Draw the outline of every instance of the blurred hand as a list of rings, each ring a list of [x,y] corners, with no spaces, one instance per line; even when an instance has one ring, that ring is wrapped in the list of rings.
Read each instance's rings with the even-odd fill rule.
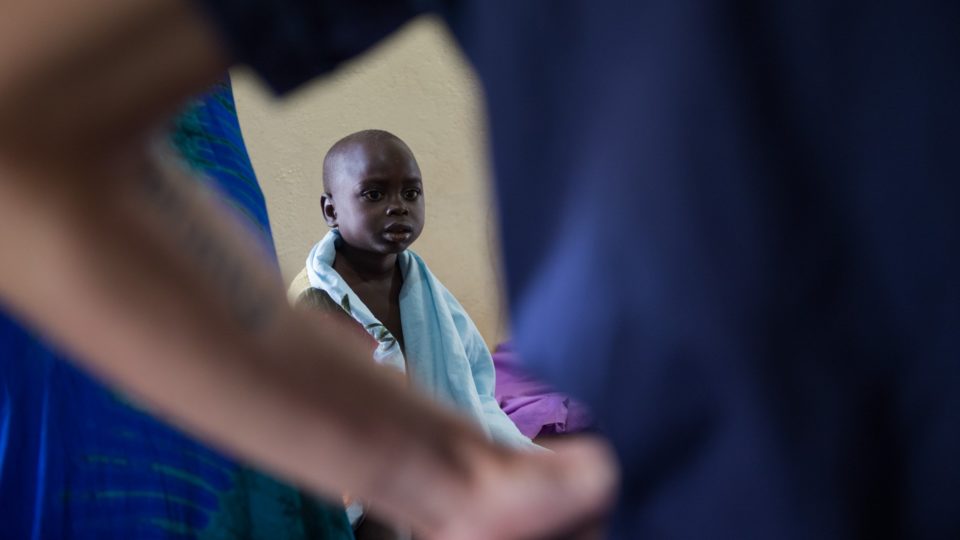
[[[455,515],[440,529],[422,537],[439,540],[495,540],[549,538],[573,538],[578,539],[599,538],[602,534],[602,522],[614,502],[617,488],[618,468],[612,451],[607,443],[596,437],[580,437],[557,442],[552,446],[553,452],[521,453],[506,454],[478,469],[477,490],[468,505]]]

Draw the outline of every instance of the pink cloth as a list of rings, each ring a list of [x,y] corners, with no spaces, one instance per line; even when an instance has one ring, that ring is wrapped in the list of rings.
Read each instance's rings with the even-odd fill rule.
[[[532,438],[543,435],[574,433],[588,429],[592,424],[589,414],[585,406],[567,396],[554,391],[548,386],[528,375],[522,367],[521,362],[509,342],[499,345],[493,355],[496,377],[495,395],[502,409],[525,436]]]

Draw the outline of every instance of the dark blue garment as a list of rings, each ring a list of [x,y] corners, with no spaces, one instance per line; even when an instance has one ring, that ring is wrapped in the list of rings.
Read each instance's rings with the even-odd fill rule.
[[[960,43],[960,3],[953,1],[561,0],[451,0],[431,3],[446,18],[479,73],[487,97],[509,294],[517,344],[522,355],[560,388],[585,397],[614,441],[624,465],[623,493],[613,535],[620,538],[960,538]],[[283,91],[361,50],[430,2],[232,2],[206,0],[240,55]],[[256,52],[239,31],[257,27]]]
[[[0,313],[0,539],[163,539],[261,539],[265,540],[348,539],[353,537],[342,508],[323,505],[292,488],[230,461],[159,422],[83,373],[49,346]],[[202,173],[247,220],[274,259],[265,204],[243,144],[229,83],[222,83],[187,108],[179,118],[172,139],[191,167]]]

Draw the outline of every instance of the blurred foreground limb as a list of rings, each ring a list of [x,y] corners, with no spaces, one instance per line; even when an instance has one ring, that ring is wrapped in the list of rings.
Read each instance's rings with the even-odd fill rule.
[[[0,288],[0,302],[103,379],[137,397],[154,412],[223,449],[332,499],[346,490],[368,499],[390,520],[409,525],[428,538],[516,538],[556,532],[598,515],[610,501],[614,476],[607,449],[593,442],[576,443],[553,455],[520,455],[493,446],[469,425],[418,396],[368,362],[367,346],[335,321],[289,308],[279,278],[255,253],[258,248],[211,194],[184,176],[188,173],[155,145],[153,135],[186,98],[215,81],[230,63],[211,26],[187,3],[177,0],[13,1],[0,24]]]

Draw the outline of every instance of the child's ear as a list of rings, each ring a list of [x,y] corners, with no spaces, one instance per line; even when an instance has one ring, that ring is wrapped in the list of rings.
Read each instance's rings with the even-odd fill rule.
[[[337,221],[337,216],[332,197],[329,193],[324,193],[321,197],[321,203],[324,219],[327,225],[332,228],[336,228],[338,226]]]

